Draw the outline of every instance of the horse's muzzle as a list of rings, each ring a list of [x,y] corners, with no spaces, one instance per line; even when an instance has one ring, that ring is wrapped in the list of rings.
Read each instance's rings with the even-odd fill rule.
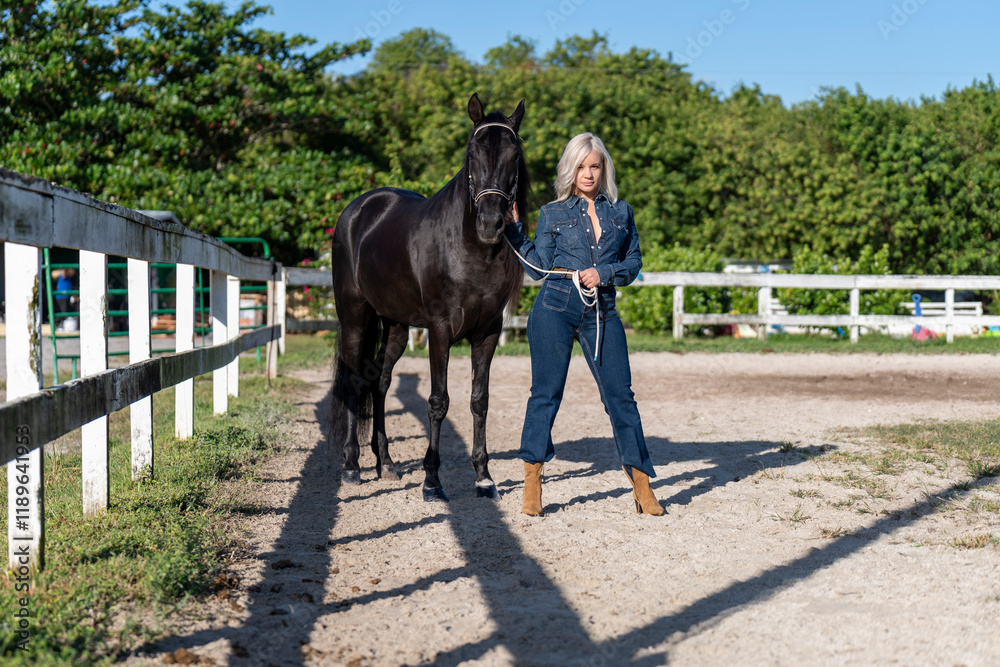
[[[492,215],[484,220],[481,216],[477,221],[477,232],[480,242],[487,244],[493,244],[497,243],[502,239],[505,222],[503,214],[494,219]]]

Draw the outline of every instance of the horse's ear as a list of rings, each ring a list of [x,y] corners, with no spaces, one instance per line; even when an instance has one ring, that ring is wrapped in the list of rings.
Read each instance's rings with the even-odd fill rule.
[[[519,126],[523,118],[525,110],[524,104],[524,100],[522,99],[511,116],[508,119],[511,123],[515,133],[519,131]]]
[[[470,118],[474,124],[478,124],[482,121],[484,117],[482,104],[479,99],[477,93],[474,93],[470,99],[468,105],[468,111]]]

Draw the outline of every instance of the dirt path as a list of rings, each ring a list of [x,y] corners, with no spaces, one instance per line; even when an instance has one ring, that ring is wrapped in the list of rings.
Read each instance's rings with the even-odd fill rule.
[[[448,504],[424,504],[420,497],[429,382],[426,359],[405,358],[399,363],[389,406],[393,456],[404,472],[402,482],[375,482],[370,451],[363,457],[362,486],[341,488],[324,439],[326,372],[310,375],[317,389],[303,400],[291,447],[269,464],[255,504],[267,509],[244,526],[255,555],[232,568],[240,583],[229,598],[191,606],[173,620],[175,635],[151,648],[154,661],[182,647],[217,664],[475,665],[774,665],[996,665],[1000,649],[1000,559],[997,548],[959,549],[948,543],[970,535],[1000,534],[1000,495],[996,478],[958,489],[964,470],[915,464],[888,476],[849,459],[873,449],[840,433],[841,428],[920,420],[983,419],[1000,417],[995,390],[1000,358],[991,356],[674,355],[635,354],[634,384],[658,477],[653,485],[670,514],[660,519],[635,514],[593,381],[581,357],[574,358],[563,408],[556,424],[557,459],[546,466],[541,520],[520,515],[521,464],[515,456],[530,381],[527,358],[497,357],[492,373],[490,425],[491,470],[503,497],[496,503],[473,497],[468,358],[451,361],[451,412],[442,436],[442,479],[452,499]]]

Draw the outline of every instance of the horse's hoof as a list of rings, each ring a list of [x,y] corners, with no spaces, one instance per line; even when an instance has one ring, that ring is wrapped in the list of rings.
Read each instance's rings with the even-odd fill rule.
[[[360,475],[360,471],[342,471],[342,483],[349,485],[356,485],[361,483]]]
[[[423,500],[426,502],[447,502],[448,498],[442,488],[438,487],[423,487],[422,491],[423,493]]]
[[[490,483],[487,485],[476,485],[476,496],[489,499],[496,500],[500,499],[500,495],[494,483]]]
[[[384,465],[379,468],[379,477],[384,480],[395,481],[400,480],[400,476],[397,471],[394,465],[390,464],[388,465]]]

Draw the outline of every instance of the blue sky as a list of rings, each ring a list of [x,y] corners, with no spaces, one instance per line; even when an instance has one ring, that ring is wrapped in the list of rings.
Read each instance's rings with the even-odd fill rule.
[[[857,83],[872,97],[919,101],[921,96],[938,97],[950,86],[960,88],[1000,72],[1000,0],[510,0],[470,2],[419,0],[354,0],[346,3],[315,0],[272,0],[274,14],[257,23],[266,29],[309,35],[321,43],[348,42],[366,34],[377,45],[415,27],[433,28],[449,36],[458,50],[471,60],[480,62],[486,50],[518,34],[535,41],[542,55],[558,40],[575,34],[588,35],[594,30],[607,34],[614,51],[624,51],[633,46],[652,49],[688,65],[688,72],[725,94],[741,82],[760,85],[764,92],[779,95],[787,105],[815,98],[821,86],[844,86],[852,91]],[[336,66],[333,71],[349,75],[363,68],[368,59],[356,58]]]

